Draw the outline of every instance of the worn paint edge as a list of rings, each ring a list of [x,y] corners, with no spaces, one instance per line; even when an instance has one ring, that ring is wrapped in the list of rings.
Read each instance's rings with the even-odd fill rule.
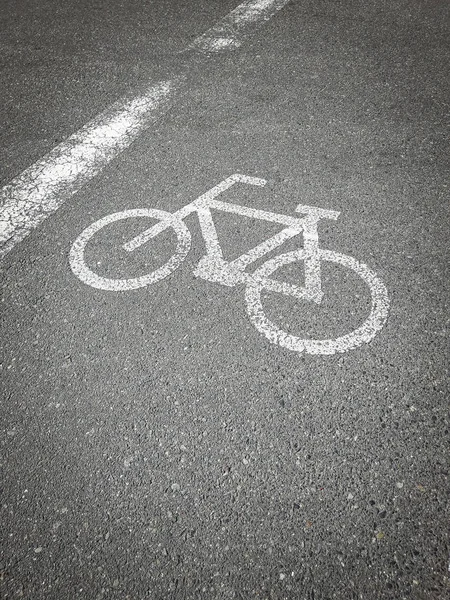
[[[269,19],[286,5],[291,0],[247,0],[234,9],[214,26],[196,39],[188,48],[209,53],[216,53],[240,47],[247,36],[259,26]]]

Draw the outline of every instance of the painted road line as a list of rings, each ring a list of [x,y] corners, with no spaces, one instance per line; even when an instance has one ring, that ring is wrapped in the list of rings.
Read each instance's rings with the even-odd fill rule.
[[[12,248],[61,206],[91,179],[100,173],[104,167],[133,143],[142,132],[161,117],[172,105],[187,81],[187,76],[184,75],[151,85],[144,93],[134,98],[122,98],[27,169],[0,190],[0,258],[4,257]],[[190,60],[193,67],[196,52],[202,53],[217,50],[220,45],[222,50],[238,48],[250,33],[287,4],[291,0],[247,0],[222,19],[216,25],[194,41],[189,48],[194,53]],[[186,65],[186,74],[190,65]]]
[[[56,147],[1,190],[0,197],[2,203],[0,211],[0,258],[5,255],[33,229],[53,213],[67,200],[132,143],[151,123],[156,121],[170,106],[176,91],[180,86],[173,81],[166,81],[153,86],[143,95],[130,100],[119,100],[110,107]]]
[[[247,35],[251,34],[253,30],[265,21],[269,20],[275,13],[283,8],[290,0],[248,0],[241,4],[220,21],[213,27],[197,38],[188,48],[209,52],[218,52],[232,48],[237,48],[241,46]]]

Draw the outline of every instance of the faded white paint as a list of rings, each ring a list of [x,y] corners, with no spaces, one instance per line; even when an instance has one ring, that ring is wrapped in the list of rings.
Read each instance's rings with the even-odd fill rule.
[[[108,109],[63,142],[13,180],[0,191],[0,258],[6,254],[33,229],[59,208],[62,204],[123,151],[153,122],[168,108],[180,83],[168,81],[151,86],[146,93],[131,100],[118,101]]]
[[[132,144],[141,133],[170,107],[176,97],[176,92],[186,84],[188,78],[184,76],[150,85],[146,92],[132,99],[127,98],[121,99],[59,145],[0,190],[0,259],[4,256],[19,242],[53,213],[91,179],[101,172],[106,165]],[[210,30],[197,38],[189,48],[201,53],[205,51],[230,50],[241,45],[249,33],[287,4],[288,0],[253,0],[244,2],[222,19]],[[188,74],[190,66],[189,61],[185,69]]]
[[[125,211],[104,217],[84,230],[74,243],[70,253],[70,264],[74,273],[85,283],[99,289],[118,291],[126,291],[149,285],[168,276],[184,261],[190,249],[191,237],[184,223],[186,217],[195,212],[198,217],[207,252],[199,262],[193,273],[198,277],[227,286],[246,285],[245,298],[250,319],[256,328],[272,342],[293,351],[314,354],[332,354],[346,351],[371,341],[387,320],[389,302],[386,288],[373,271],[349,256],[321,249],[318,238],[318,221],[323,218],[337,220],[339,212],[299,204],[295,210],[305,215],[301,218],[250,208],[217,200],[218,196],[233,185],[240,183],[262,187],[267,182],[263,179],[235,174],[213,187],[194,201],[173,213],[150,209],[137,209]],[[284,332],[265,316],[260,295],[264,291],[271,291],[320,304],[323,296],[321,285],[321,261],[327,261],[352,270],[368,285],[372,299],[372,307],[368,319],[353,332],[333,340],[302,339]],[[167,263],[150,274],[132,279],[111,279],[98,276],[85,264],[84,253],[87,243],[101,229],[112,222],[139,216],[155,217],[159,222],[124,244],[123,249],[131,253],[169,227],[174,229],[179,239],[175,253]],[[234,260],[228,261],[224,258],[210,209],[236,214],[246,217],[277,223],[284,226],[282,230]],[[270,276],[281,267],[296,261],[303,261],[305,270],[305,286],[300,286],[276,280]],[[267,261],[252,273],[244,271],[248,266],[299,234],[303,234],[304,248],[277,256]]]
[[[250,34],[254,29],[265,21],[271,18],[275,13],[283,8],[291,0],[247,0],[238,6],[209,30],[195,40],[188,48],[212,53],[239,47],[241,46],[246,36]]]

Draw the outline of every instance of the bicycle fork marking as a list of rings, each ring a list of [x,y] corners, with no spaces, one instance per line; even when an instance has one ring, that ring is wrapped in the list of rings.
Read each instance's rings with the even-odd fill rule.
[[[387,317],[389,303],[385,286],[371,270],[351,257],[320,249],[318,237],[318,221],[323,218],[337,220],[339,212],[298,204],[296,211],[305,214],[302,218],[269,212],[216,200],[217,196],[237,183],[259,186],[265,186],[266,180],[235,174],[221,182],[194,201],[174,213],[153,209],[134,209],[112,214],[96,222],[83,231],[72,246],[69,259],[72,270],[84,283],[99,289],[113,291],[126,291],[146,286],[165,278],[183,262],[191,248],[191,235],[183,220],[196,211],[207,253],[199,262],[193,273],[198,277],[227,286],[246,285],[245,297],[249,316],[254,326],[272,342],[294,351],[315,354],[332,354],[349,350],[371,340],[383,326]],[[265,316],[261,301],[261,291],[267,290],[311,301],[320,304],[323,294],[321,287],[321,260],[330,261],[355,271],[369,286],[372,297],[372,308],[368,319],[355,331],[333,340],[300,339],[281,330]],[[175,253],[166,264],[149,274],[131,279],[112,279],[99,276],[87,267],[84,258],[85,247],[93,235],[111,222],[139,216],[156,218],[159,222],[123,245],[124,250],[132,252],[168,228],[174,228],[178,241]],[[285,226],[282,230],[231,262],[224,259],[210,209],[236,214],[246,217],[278,223]],[[300,260],[304,262],[305,283],[302,287],[271,278],[272,274],[284,265]],[[252,273],[244,271],[250,265],[287,241],[303,232],[304,245],[302,249],[280,255],[268,260]]]

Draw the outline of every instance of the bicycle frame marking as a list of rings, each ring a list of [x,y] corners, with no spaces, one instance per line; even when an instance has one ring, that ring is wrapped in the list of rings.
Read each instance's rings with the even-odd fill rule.
[[[307,255],[305,262],[305,284],[304,288],[291,284],[279,282],[269,278],[264,278],[264,284],[267,289],[320,303],[322,296],[320,277],[320,260],[317,255],[318,241],[317,223],[322,218],[337,219],[340,213],[304,205],[298,205],[296,211],[305,213],[306,217],[300,218],[261,210],[225,202],[215,199],[222,193],[237,183],[241,183],[263,187],[267,180],[236,174],[229,177],[203,194],[196,200],[171,214],[174,220],[183,220],[192,213],[197,213],[206,248],[206,254],[200,261],[194,273],[197,277],[231,287],[240,284],[247,284],[254,280],[254,275],[244,272],[247,267],[281,245],[286,241],[302,233],[304,237],[304,245]],[[210,209],[241,215],[245,217],[277,223],[285,226],[282,230],[239,257],[231,261],[226,261],[223,255]],[[123,248],[128,251],[133,251],[172,225],[166,220],[155,225],[124,244]]]
[[[194,271],[195,276],[227,286],[246,285],[245,298],[248,316],[254,327],[272,343],[296,352],[326,355],[346,352],[372,340],[386,323],[389,307],[389,299],[385,285],[369,267],[349,256],[320,248],[318,237],[318,222],[323,218],[337,220],[339,212],[299,204],[295,210],[305,215],[300,218],[251,208],[218,200],[217,196],[238,182],[261,187],[266,184],[266,180],[235,174],[215,186],[195,200],[173,213],[155,209],[134,209],[111,214],[90,225],[77,237],[70,250],[69,260],[72,271],[81,281],[97,289],[121,292],[141,288],[166,278],[184,261],[191,247],[191,235],[183,219],[196,212],[205,244],[206,251]],[[369,316],[359,327],[347,334],[334,339],[303,339],[282,330],[265,315],[262,303],[261,294],[263,290],[280,293],[320,304],[323,296],[321,288],[321,261],[331,262],[351,270],[359,276],[370,289],[372,304]],[[150,217],[160,221],[122,246],[128,252],[135,250],[168,228],[173,228],[178,239],[176,251],[164,265],[147,275],[130,279],[113,279],[99,276],[87,266],[84,256],[86,245],[95,234],[108,224],[132,217]],[[282,230],[230,262],[224,259],[211,211],[212,209],[279,224],[284,226]],[[304,262],[305,282],[303,287],[273,279],[271,275],[285,265],[300,261]],[[252,273],[244,271],[247,267],[301,232],[304,240],[303,248],[269,258]]]

